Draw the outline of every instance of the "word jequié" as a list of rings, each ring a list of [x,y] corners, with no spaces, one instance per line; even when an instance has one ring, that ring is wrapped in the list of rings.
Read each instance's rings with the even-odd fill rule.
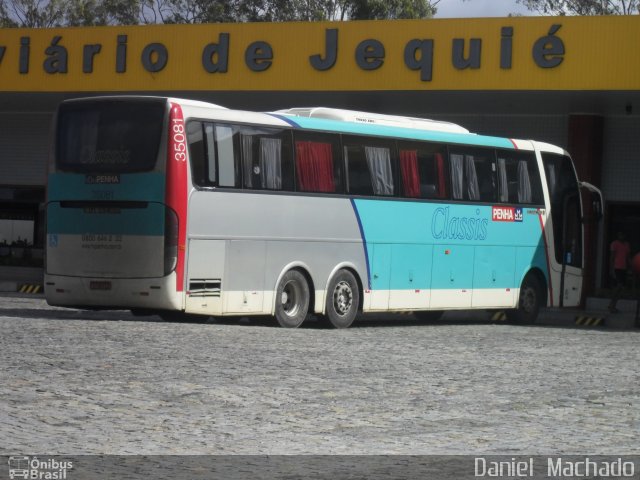
[[[448,52],[453,67],[458,70],[481,69],[483,57],[483,38],[453,38],[450,45],[442,45],[426,34],[424,38],[408,38],[402,52],[392,52],[403,55],[403,63],[407,69],[418,72],[421,82],[431,82],[434,71],[434,57]],[[3,60],[8,49],[16,48],[19,52],[16,68],[20,74],[26,75],[42,60],[42,70],[48,74],[65,74],[77,65],[86,74],[93,74],[95,59],[102,54],[103,44],[95,43],[82,45],[81,58],[71,58],[62,36],[55,34],[44,50],[44,60],[38,54],[29,36],[20,36],[20,45],[0,45],[0,78],[2,78]],[[338,28],[325,29],[322,50],[318,52],[310,52],[305,60],[316,71],[329,71],[340,61],[352,61],[363,71],[375,70],[383,66],[389,54],[383,42],[374,38],[363,39],[352,52],[343,52],[340,42],[340,32]],[[151,73],[162,72],[170,63],[172,56],[168,47],[162,42],[149,43],[137,52],[130,51],[128,35],[117,35],[115,39],[115,54],[113,66],[116,73],[125,75],[129,63],[137,58],[144,69]],[[544,69],[555,68],[564,61],[565,45],[559,34],[562,24],[553,24],[546,33],[536,40],[531,47],[531,61],[538,67]],[[229,70],[230,46],[234,40],[230,33],[221,32],[215,41],[201,46],[201,68],[211,74],[226,74]],[[244,64],[251,72],[262,72],[268,70],[277,60],[277,52],[268,41],[260,40],[249,43],[244,49]],[[506,26],[500,28],[499,69],[511,70],[513,62],[513,43],[517,33],[514,27]]]

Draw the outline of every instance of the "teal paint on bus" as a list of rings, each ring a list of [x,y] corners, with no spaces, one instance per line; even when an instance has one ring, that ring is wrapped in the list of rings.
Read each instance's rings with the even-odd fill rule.
[[[334,133],[376,136],[410,140],[417,140],[461,145],[490,147],[514,150],[515,146],[511,140],[507,138],[479,135],[471,133],[458,133],[444,132],[379,125],[323,119],[282,115],[274,115],[295,127],[303,129],[324,131]]]
[[[519,288],[525,273],[532,267],[539,268],[547,278],[546,261],[538,210],[533,207],[521,207],[413,202],[385,200],[353,199],[353,204],[360,222],[368,262],[371,289],[470,289],[474,288],[495,289]],[[494,219],[494,208],[517,212],[515,216],[507,221]]]
[[[58,173],[50,174],[48,180],[48,201],[109,201],[113,200],[122,201],[137,201],[164,202],[165,192],[165,174],[161,172],[151,172],[152,173],[108,174],[96,174]]]
[[[74,235],[126,235],[149,236],[164,236],[164,227],[166,207],[160,203],[149,203],[143,208],[119,208],[115,207],[105,208],[63,208],[59,202],[49,202],[47,212],[47,232],[51,234]]]

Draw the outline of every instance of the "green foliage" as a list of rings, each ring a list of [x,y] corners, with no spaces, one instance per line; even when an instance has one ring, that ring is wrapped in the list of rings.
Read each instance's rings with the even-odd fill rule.
[[[149,3],[148,7],[158,12],[156,19],[160,18],[160,23],[184,24],[203,23],[228,22],[234,21],[235,16],[234,12],[237,7],[236,3],[223,0],[156,0],[155,4]]]
[[[59,26],[64,24],[65,8],[65,0],[0,0],[0,25],[4,26],[15,27],[42,28]]]
[[[381,19],[427,18],[433,16],[438,0],[0,0],[0,27],[26,27],[30,28],[70,26],[125,25],[165,23],[258,22]]]
[[[139,23],[142,6],[138,0],[67,0],[67,5],[65,19],[65,26],[85,26],[108,25],[134,25]]]
[[[528,9],[544,15],[553,15],[557,16],[570,15],[628,15],[638,13],[640,5],[640,0],[517,0],[518,3],[524,6]]]
[[[429,2],[425,0],[354,0],[352,3],[351,19],[412,19],[433,17],[436,8]]]

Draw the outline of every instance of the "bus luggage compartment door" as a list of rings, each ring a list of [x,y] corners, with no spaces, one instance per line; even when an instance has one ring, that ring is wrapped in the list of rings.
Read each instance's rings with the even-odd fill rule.
[[[225,278],[224,283],[224,310],[229,313],[259,313],[267,311],[264,305],[266,250],[267,242],[258,240],[230,240],[227,245]]]
[[[472,296],[474,247],[457,245],[434,245],[431,289],[432,293],[430,308],[471,308]]]

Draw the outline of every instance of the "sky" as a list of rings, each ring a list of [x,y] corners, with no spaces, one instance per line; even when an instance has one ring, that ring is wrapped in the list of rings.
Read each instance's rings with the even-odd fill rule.
[[[515,0],[441,0],[437,7],[437,13],[434,18],[480,17],[505,17],[512,13],[527,15],[534,14],[521,5],[517,4]]]

